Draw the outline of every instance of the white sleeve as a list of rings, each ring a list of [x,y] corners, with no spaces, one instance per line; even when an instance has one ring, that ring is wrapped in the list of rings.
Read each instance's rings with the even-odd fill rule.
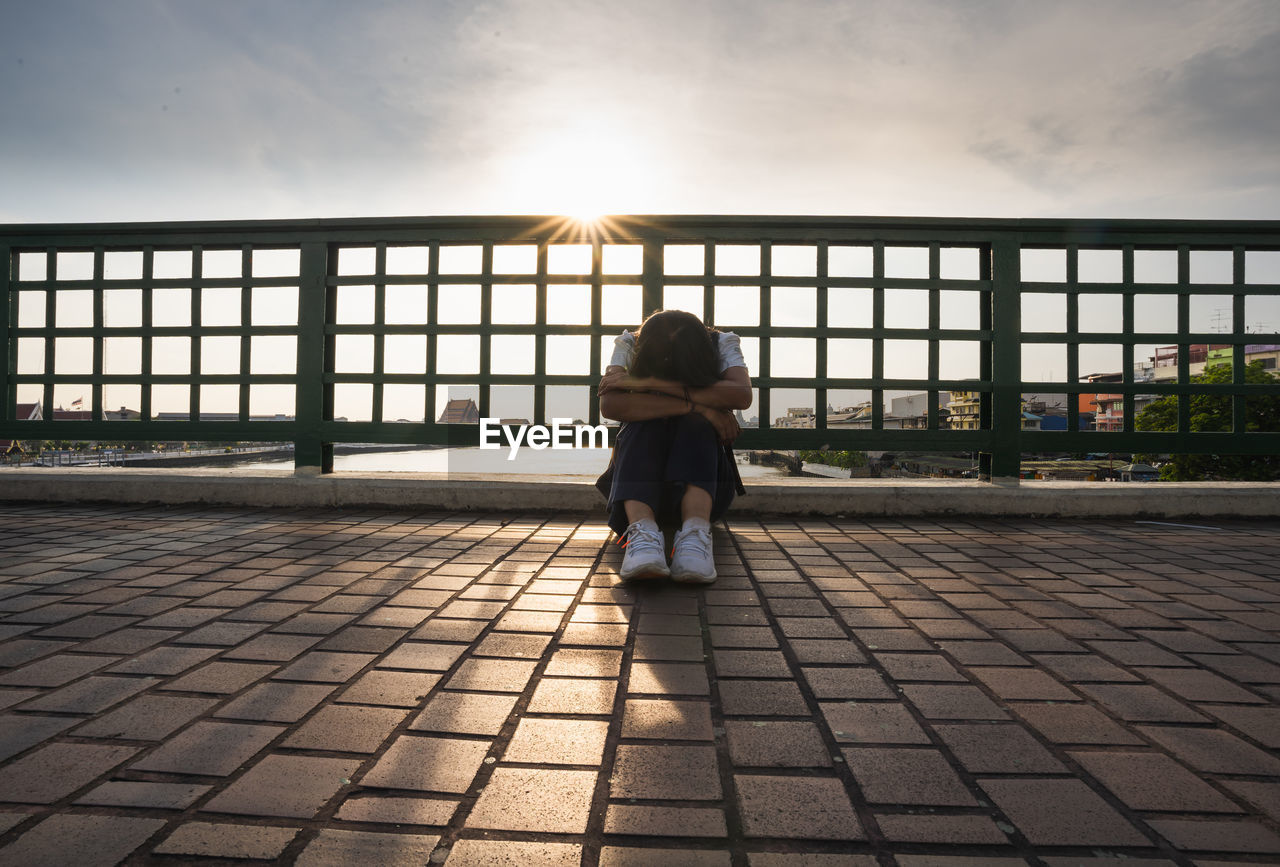
[[[741,350],[740,337],[732,332],[721,332],[718,343],[720,373],[732,367],[746,367],[745,359]]]
[[[619,366],[629,370],[634,361],[635,351],[635,337],[631,332],[625,331],[615,338],[613,352],[608,366]]]

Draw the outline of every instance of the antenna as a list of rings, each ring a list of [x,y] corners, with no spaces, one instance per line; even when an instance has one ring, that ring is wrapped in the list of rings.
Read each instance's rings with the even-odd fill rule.
[[[1217,333],[1225,333],[1228,329],[1224,323],[1230,323],[1231,317],[1226,308],[1216,308],[1213,315],[1213,330]]]

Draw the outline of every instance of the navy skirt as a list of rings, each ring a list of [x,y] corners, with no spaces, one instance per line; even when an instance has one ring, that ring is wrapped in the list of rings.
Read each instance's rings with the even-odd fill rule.
[[[677,526],[681,523],[680,502],[688,485],[700,486],[712,496],[712,521],[722,517],[736,494],[745,494],[731,448],[720,444],[714,426],[698,413],[624,423],[618,433],[609,467],[595,483],[608,502],[609,526],[620,536],[628,525],[624,504],[627,499],[645,502],[653,510],[660,526]]]

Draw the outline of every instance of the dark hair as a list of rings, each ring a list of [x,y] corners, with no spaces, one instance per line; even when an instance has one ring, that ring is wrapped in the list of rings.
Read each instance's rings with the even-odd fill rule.
[[[719,358],[712,335],[713,330],[706,327],[699,318],[685,311],[669,310],[652,313],[642,324],[637,334],[634,359],[630,371],[633,376],[661,378],[680,382],[688,386],[698,388],[709,386],[720,379]]]

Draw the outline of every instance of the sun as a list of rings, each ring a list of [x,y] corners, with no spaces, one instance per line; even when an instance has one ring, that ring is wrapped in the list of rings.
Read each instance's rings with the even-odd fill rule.
[[[593,126],[546,131],[503,162],[501,194],[506,212],[556,214],[589,226],[597,223],[610,214],[625,213],[637,210],[647,195],[647,184],[652,184],[654,168],[643,158],[635,141],[617,130],[606,127]]]

